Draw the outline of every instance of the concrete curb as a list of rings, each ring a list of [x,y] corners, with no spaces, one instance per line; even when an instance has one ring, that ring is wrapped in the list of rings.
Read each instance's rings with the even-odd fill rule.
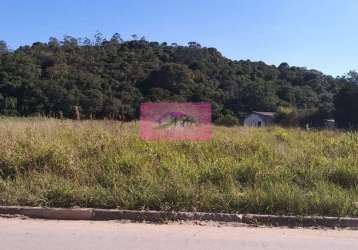
[[[69,220],[91,220],[93,217],[93,209],[89,208],[52,208],[32,207],[10,206],[0,206],[0,214],[19,215],[26,216],[32,218],[50,219]]]
[[[52,208],[32,207],[10,206],[0,206],[0,215],[20,215],[32,218],[67,220],[95,220],[99,221],[112,220],[127,220],[139,222],[148,221],[146,222],[162,223],[168,221],[207,221],[233,223],[241,223],[253,225],[281,226],[294,227],[308,227],[331,228],[348,228],[358,230],[358,218],[342,217],[299,216],[258,215],[254,214],[239,214],[217,213],[191,212],[178,212],[156,211],[142,211],[128,210],[106,209],[82,208]]]
[[[243,217],[242,223],[248,224],[265,225],[277,226],[300,227],[310,227],[333,228],[349,228],[358,230],[358,218],[342,217],[332,217],[310,216],[286,216],[266,215],[245,214]]]
[[[191,212],[177,212],[155,211],[135,211],[131,210],[99,209],[94,209],[94,213],[93,220],[121,220],[144,221],[154,222],[158,223],[168,221],[208,221],[227,222],[231,222],[242,223],[242,215],[238,214],[213,213]]]

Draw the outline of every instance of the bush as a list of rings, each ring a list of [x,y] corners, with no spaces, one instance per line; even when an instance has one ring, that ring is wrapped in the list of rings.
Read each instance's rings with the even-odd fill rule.
[[[226,115],[225,115],[218,119],[219,120],[215,123],[218,125],[220,125],[230,127],[240,125],[239,119],[232,115],[228,114]]]

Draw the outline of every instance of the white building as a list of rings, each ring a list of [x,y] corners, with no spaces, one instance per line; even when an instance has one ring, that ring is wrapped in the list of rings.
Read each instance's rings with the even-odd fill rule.
[[[244,126],[253,127],[263,127],[270,126],[273,122],[275,114],[276,113],[270,112],[258,112],[254,111],[252,114],[247,117],[244,121]]]
[[[325,119],[324,122],[324,128],[329,129],[334,129],[336,128],[335,119]]]

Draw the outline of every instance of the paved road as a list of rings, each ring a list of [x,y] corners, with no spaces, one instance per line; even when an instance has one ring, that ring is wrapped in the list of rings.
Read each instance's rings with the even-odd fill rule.
[[[77,249],[85,250],[100,249],[106,250],[117,249],[151,249],[155,250],[190,249],[198,250],[203,249],[281,249],[287,250],[292,249],[322,249],[327,250],[331,249],[358,250],[358,231],[340,230],[324,230],[244,227],[220,226],[208,225],[202,226],[187,224],[174,224],[162,225],[114,222],[66,221],[33,220],[29,219],[23,220],[16,218],[0,218],[0,250],[7,250],[23,249],[40,250],[64,249],[68,250]]]

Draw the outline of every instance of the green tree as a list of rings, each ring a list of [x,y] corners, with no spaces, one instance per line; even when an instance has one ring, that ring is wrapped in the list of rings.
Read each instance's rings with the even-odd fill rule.
[[[358,85],[352,83],[347,86],[341,89],[341,90],[335,97],[334,104],[335,102],[335,119],[338,126],[342,128],[354,129],[358,129]]]
[[[8,53],[9,51],[7,44],[5,41],[0,40],[0,55]]]

